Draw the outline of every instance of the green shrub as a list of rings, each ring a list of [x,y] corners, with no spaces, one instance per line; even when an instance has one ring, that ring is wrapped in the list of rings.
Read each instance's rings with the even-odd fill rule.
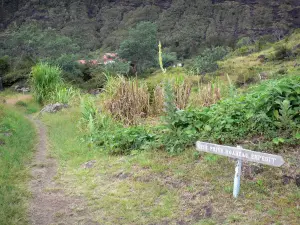
[[[16,101],[16,106],[25,107],[29,106],[28,105],[26,102],[22,101],[18,101],[17,103]]]
[[[287,46],[283,45],[280,45],[275,47],[274,60],[284,60],[290,58],[292,55],[292,51]]]
[[[0,77],[1,77],[6,73],[9,71],[10,67],[9,61],[9,57],[7,56],[3,56],[5,57],[1,57],[0,60]]]
[[[76,80],[79,75],[80,77],[82,72],[77,62],[77,61],[79,58],[79,56],[74,54],[63,54],[57,58],[53,59],[54,60],[49,60],[53,65],[57,65],[64,71],[64,75],[66,73],[72,75],[67,77],[69,80],[74,79]]]
[[[250,54],[254,52],[255,52],[255,47],[253,46],[243,46],[235,50],[234,54],[238,56],[245,56]]]
[[[175,64],[177,60],[177,58],[176,53],[172,52],[173,53],[162,53],[162,59],[163,67],[166,68],[171,66]]]
[[[36,101],[42,104],[51,99],[55,93],[58,87],[62,86],[62,80],[61,76],[62,74],[62,70],[57,66],[50,66],[49,64],[45,63],[40,63],[35,66],[32,69],[31,76],[32,74],[31,80],[33,91],[34,97]]]
[[[125,62],[118,60],[117,60],[113,63],[108,63],[108,64],[104,66],[104,70],[112,75],[128,75],[130,71],[130,64],[129,62]]]
[[[237,43],[236,42],[236,47],[239,48],[246,46],[252,45],[253,43],[253,42],[250,37],[244,37],[240,39],[239,39]]]
[[[216,47],[209,49],[205,49],[200,56],[199,56],[194,60],[194,64],[192,70],[195,71],[196,74],[203,74],[217,70],[218,66],[217,61],[218,61],[224,58],[229,52],[230,51],[229,48],[218,46],[220,47]]]
[[[137,65],[137,70],[142,73],[146,69],[155,65],[157,57],[157,28],[156,24],[149,22],[140,22],[135,28],[130,30],[128,39],[124,40],[121,44],[118,52],[121,58],[133,63]]]
[[[260,78],[259,79],[259,74],[254,72],[250,72],[246,73],[238,74],[238,76],[235,82],[235,83],[238,87],[251,84],[258,82]]]

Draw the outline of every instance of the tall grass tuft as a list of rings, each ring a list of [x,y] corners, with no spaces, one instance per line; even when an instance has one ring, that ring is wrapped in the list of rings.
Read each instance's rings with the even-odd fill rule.
[[[47,63],[40,63],[38,64],[32,68],[32,78],[31,80],[33,89],[34,97],[36,101],[42,104],[51,99],[52,96],[60,85],[62,84],[62,79],[61,77],[62,71],[59,67],[55,66],[52,66]]]
[[[57,102],[65,104],[68,104],[70,101],[77,93],[76,89],[75,89],[72,87],[67,87],[63,85],[59,86],[57,84],[56,90],[51,94],[50,99],[53,102]]]
[[[191,86],[192,88],[191,82],[188,81],[184,79],[175,80],[173,86],[175,98],[175,103],[177,107],[177,108],[181,110],[186,108],[188,104],[191,92]]]
[[[199,107],[206,107],[215,104],[219,101],[224,97],[234,95],[235,90],[233,85],[231,84],[231,80],[229,80],[229,86],[223,85],[217,79],[205,84],[199,83],[198,86],[196,94],[195,94],[191,100],[191,105]]]
[[[152,108],[152,112],[151,110],[152,115],[161,115],[164,111],[164,89],[163,85],[157,85],[153,91],[153,95]]]
[[[106,101],[105,106],[108,111],[112,114],[115,119],[123,121],[126,124],[134,124],[138,123],[139,119],[147,117],[150,113],[150,95],[146,84],[136,79],[132,79],[126,80],[125,78],[119,77],[114,83],[113,89],[112,86],[107,86],[106,91],[111,94],[111,97]],[[108,83],[112,85],[112,82]]]

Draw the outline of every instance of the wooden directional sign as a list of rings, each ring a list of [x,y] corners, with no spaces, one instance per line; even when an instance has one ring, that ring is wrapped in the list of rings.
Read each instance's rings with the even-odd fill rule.
[[[254,162],[272,166],[277,167],[283,166],[284,162],[283,157],[279,156],[260,152],[252,151],[241,148],[226,146],[218,145],[209,143],[201,142],[197,142],[196,145],[197,150],[200,151],[209,153],[216,154],[233,158],[241,159],[242,160]]]

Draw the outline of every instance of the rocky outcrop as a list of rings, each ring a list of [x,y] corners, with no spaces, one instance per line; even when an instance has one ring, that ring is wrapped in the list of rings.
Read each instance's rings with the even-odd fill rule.
[[[70,105],[59,103],[54,103],[56,104],[51,104],[47,105],[42,109],[40,113],[55,113],[63,109],[64,108],[68,108],[69,106]]]

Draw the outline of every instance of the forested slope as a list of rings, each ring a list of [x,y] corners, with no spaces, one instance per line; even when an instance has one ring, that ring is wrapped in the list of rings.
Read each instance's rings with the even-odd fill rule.
[[[158,24],[160,38],[165,46],[169,46],[170,50],[176,52],[179,56],[188,57],[197,53],[204,45],[224,45],[231,44],[241,36],[253,37],[270,34],[275,38],[280,38],[292,28],[300,27],[300,2],[296,0],[236,0],[232,1],[222,0],[191,0],[187,1],[181,0],[148,0],[144,1],[132,0],[121,1],[117,0],[91,0],[87,1],[79,0],[28,0],[2,0],[0,20],[0,25],[2,32],[8,28],[14,29],[24,23],[36,21],[46,28],[53,28],[63,35],[70,37],[84,49],[89,50],[94,50],[102,47],[114,50],[126,36],[129,28],[141,21],[148,20]]]

